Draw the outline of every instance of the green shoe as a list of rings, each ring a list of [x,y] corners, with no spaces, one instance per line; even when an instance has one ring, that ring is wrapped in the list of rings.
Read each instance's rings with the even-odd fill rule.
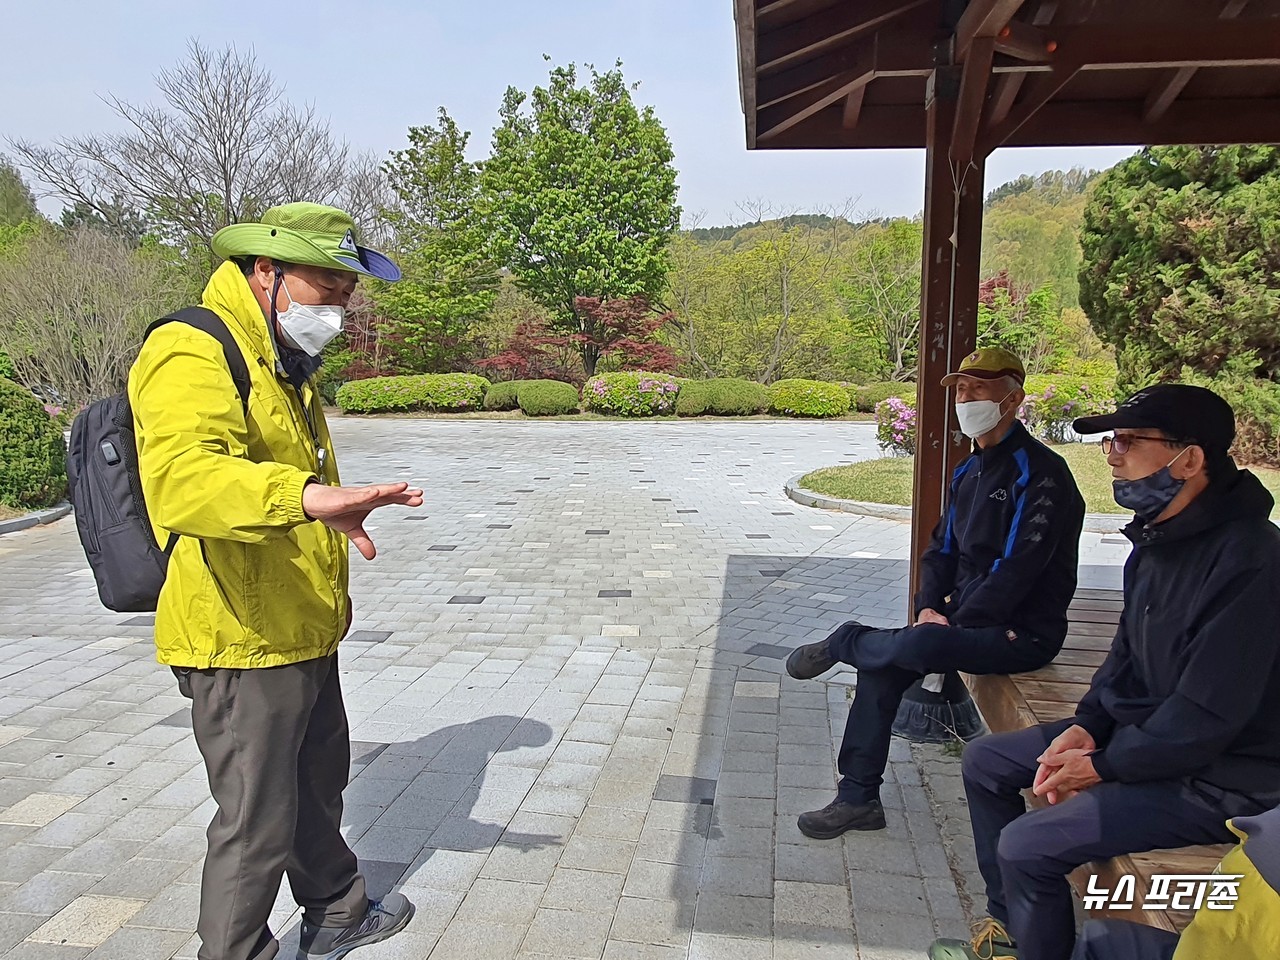
[[[1018,958],[1018,952],[1010,936],[1001,923],[987,916],[971,926],[973,935],[970,940],[944,939],[936,940],[930,947],[928,953],[929,960],[999,960],[1003,958]]]

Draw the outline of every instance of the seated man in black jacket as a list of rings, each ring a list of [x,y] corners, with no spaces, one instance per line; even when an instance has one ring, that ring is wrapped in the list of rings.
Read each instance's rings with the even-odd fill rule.
[[[1236,432],[1231,406],[1211,391],[1186,385],[1159,385],[1138,392],[1113,414],[1076,421],[1079,433],[1115,432],[1102,443],[1113,473],[1116,501],[1137,515],[1124,531],[1135,545],[1124,570],[1124,610],[1113,645],[1072,718],[974,741],[964,750],[963,771],[979,866],[986,882],[991,918],[981,923],[972,942],[937,941],[929,953],[936,960],[1017,956],[1025,960],[1068,960],[1077,934],[1067,874],[1082,864],[1136,851],[1232,841],[1226,819],[1256,815],[1280,803],[1280,530],[1268,520],[1274,501],[1253,474],[1237,470],[1228,453]],[[1025,813],[1024,788],[1048,800],[1051,806]]]
[[[797,648],[786,662],[789,674],[798,679],[814,678],[841,662],[858,669],[857,691],[849,714],[837,764],[841,779],[836,800],[825,808],[799,815],[798,827],[808,837],[831,840],[849,830],[876,830],[886,826],[879,791],[887,761],[894,718],[906,690],[924,675],[957,670],[981,674],[1032,671],[1053,660],[1066,635],[1066,611],[1076,589],[1078,549],[1085,504],[1065,461],[1031,436],[1015,416],[1025,396],[1023,367],[1016,355],[992,347],[974,352],[942,384],[956,387],[956,413],[960,429],[976,442],[975,453],[954,473],[947,508],[921,561],[921,586],[915,601],[915,626],[899,629],[876,629],[848,622],[825,640]]]

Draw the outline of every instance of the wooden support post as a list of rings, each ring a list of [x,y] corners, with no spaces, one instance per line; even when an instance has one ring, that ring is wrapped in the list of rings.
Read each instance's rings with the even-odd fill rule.
[[[915,461],[909,604],[913,604],[919,576],[919,561],[942,511],[951,472],[969,452],[970,444],[957,430],[949,396],[939,381],[975,348],[985,153],[973,156],[964,170],[955,171],[949,158],[961,77],[960,67],[938,66],[930,79],[926,106],[927,138],[922,294],[917,403],[917,449]]]

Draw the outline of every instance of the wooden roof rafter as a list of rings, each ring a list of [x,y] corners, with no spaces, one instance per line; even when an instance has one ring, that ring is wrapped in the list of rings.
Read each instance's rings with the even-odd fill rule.
[[[953,161],[1003,145],[1074,142],[1153,142],[1167,134],[1170,111],[1185,120],[1205,117],[1205,130],[1177,133],[1178,142],[1201,142],[1210,135],[1239,130],[1238,105],[1256,97],[1257,131],[1248,140],[1270,142],[1275,121],[1267,113],[1280,93],[1280,0],[971,0],[948,27],[949,0],[738,0],[741,64],[760,53],[766,58],[758,68],[743,69],[743,104],[748,116],[748,145],[772,148],[846,146],[859,147],[922,146],[925,80],[937,65],[959,63],[960,96],[950,144]],[[1113,133],[1089,122],[1084,131],[1058,131],[1035,117],[1042,109],[1060,120],[1082,115],[1071,107],[1097,105]],[[1225,116],[1216,120],[1205,105],[1223,99]],[[745,28],[744,6],[766,19]]]
[[[847,4],[819,12],[784,26],[762,38],[756,53],[756,69],[763,75],[831,49],[874,30],[911,10],[925,5],[929,0],[865,0],[865,2]]]

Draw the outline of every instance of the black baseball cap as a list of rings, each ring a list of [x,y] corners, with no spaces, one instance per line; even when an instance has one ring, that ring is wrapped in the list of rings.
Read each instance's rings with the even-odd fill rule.
[[[1077,419],[1072,426],[1079,434],[1095,434],[1120,429],[1157,429],[1173,439],[1190,441],[1210,451],[1227,452],[1235,438],[1235,417],[1231,406],[1219,395],[1203,387],[1181,384],[1160,384],[1142,389],[1121,404],[1114,413]]]

